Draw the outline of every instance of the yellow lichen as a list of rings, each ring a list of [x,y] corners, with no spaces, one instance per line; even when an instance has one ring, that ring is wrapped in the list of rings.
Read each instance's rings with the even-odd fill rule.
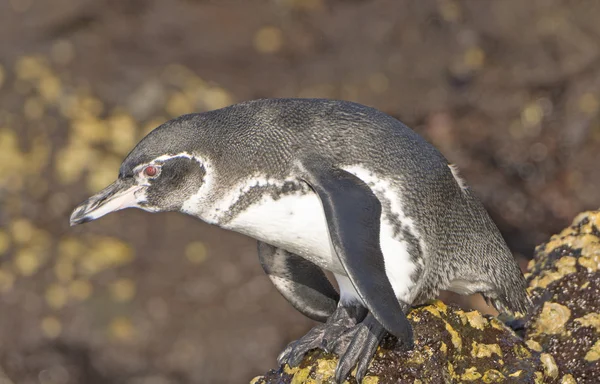
[[[598,332],[600,332],[600,314],[596,313],[590,313],[580,318],[575,319],[574,321],[579,323],[583,326],[592,327]]]
[[[431,313],[432,314],[437,317],[441,317],[440,311],[439,310],[436,306],[432,305],[428,305],[422,308],[424,310]]]
[[[60,240],[58,244],[58,253],[59,257],[63,256],[69,259],[75,259],[82,255],[86,253],[86,247],[83,242],[79,239],[71,237],[67,237]]]
[[[545,288],[551,283],[556,281],[569,274],[577,272],[576,271],[577,258],[570,256],[564,256],[555,262],[556,271],[552,270],[543,271],[541,276],[534,278],[531,283],[530,286],[534,288],[540,287],[541,288]]]
[[[590,362],[593,361],[600,359],[600,341],[597,341],[586,354],[585,356],[585,360]]]
[[[518,370],[508,375],[510,377],[519,377],[522,373],[523,371],[522,370]]]
[[[482,379],[484,383],[490,383],[503,382],[505,378],[505,377],[500,371],[493,369],[488,369],[484,374]]]
[[[41,266],[42,262],[39,254],[33,250],[26,248],[27,249],[22,249],[17,252],[14,260],[16,269],[21,275],[26,277],[31,276],[37,272]]]
[[[123,278],[116,281],[109,285],[109,289],[112,299],[118,302],[127,302],[131,300],[135,295],[136,289],[135,284],[132,280]]]
[[[531,349],[537,352],[541,352],[542,350],[542,346],[536,341],[532,339],[528,339],[525,343]]]
[[[83,301],[90,297],[93,289],[91,283],[85,280],[74,280],[69,284],[68,289],[69,296],[79,301]]]
[[[120,155],[124,155],[128,153],[135,144],[137,139],[136,135],[137,127],[135,120],[129,115],[121,111],[116,111],[107,119],[107,124],[109,129],[110,145],[115,152]]]
[[[411,352],[411,356],[407,361],[408,363],[413,364],[420,365],[424,363],[425,362],[425,358],[421,352],[417,350],[415,350]]]
[[[447,347],[446,343],[442,342],[441,341],[440,351],[442,351],[445,355],[447,352]]]
[[[263,376],[257,376],[255,377],[251,380],[249,384],[256,384],[263,379]]]
[[[591,282],[587,281],[583,283],[579,288],[581,290],[583,290],[589,287],[590,283]]]
[[[67,292],[65,288],[57,284],[51,284],[47,289],[45,294],[45,298],[47,303],[51,308],[55,309],[59,309],[65,306],[68,297]]]
[[[579,263],[582,267],[587,268],[588,272],[596,272],[598,269],[600,265],[600,253],[596,253],[594,254],[590,254],[582,255],[578,260]]]
[[[299,369],[299,367],[292,367],[287,364],[284,367],[284,373],[288,374],[289,375],[294,375]]]
[[[14,241],[18,244],[23,244],[28,243],[32,239],[35,229],[31,222],[29,220],[22,218],[13,221],[10,226],[12,237]]]
[[[303,384],[307,383],[309,376],[311,372],[311,368],[310,367],[306,367],[306,368],[299,369],[294,375],[291,381],[291,384]]]
[[[460,375],[457,375],[456,371],[455,371],[454,367],[450,361],[447,363],[447,367],[448,371],[450,377],[455,378],[460,378]]]
[[[442,313],[447,313],[447,305],[440,300],[436,300],[431,304],[433,305],[439,309],[439,311],[444,312]]]
[[[51,338],[55,338],[59,336],[62,331],[62,326],[60,320],[53,316],[49,316],[43,318],[40,325],[43,332],[46,337]]]
[[[202,98],[202,102],[206,107],[208,109],[217,109],[225,107],[233,103],[232,97],[225,89],[218,87],[212,87],[203,92]]]
[[[542,384],[544,383],[544,379],[543,374],[542,372],[536,371],[534,374],[534,383],[537,384]]]
[[[488,323],[487,319],[483,317],[481,313],[478,311],[470,311],[472,312],[467,312],[465,315],[471,327],[481,330],[484,330],[484,328]]]
[[[561,333],[565,330],[564,327],[571,315],[571,311],[566,306],[556,303],[550,302],[546,302],[535,324],[535,334],[557,334]]]
[[[574,377],[570,374],[565,374],[561,379],[561,384],[577,384],[577,382]]]
[[[451,337],[452,345],[453,343],[454,347],[460,351],[462,347],[462,340],[458,332],[447,322],[445,322],[445,326],[446,330],[450,333]]]
[[[504,331],[506,330],[506,326],[501,321],[494,317],[494,318],[489,319],[489,324],[493,326],[492,327],[499,330]]]
[[[324,359],[320,359],[317,363],[317,368],[315,378],[318,382],[322,382],[334,377],[337,364],[335,360]]]
[[[551,355],[546,353],[542,353],[540,356],[540,360],[542,363],[544,367],[546,375],[552,378],[557,378],[558,374],[558,367],[554,359]]]
[[[254,46],[257,51],[263,53],[273,53],[279,51],[283,45],[283,35],[282,30],[278,28],[273,26],[265,26],[257,31],[254,37]]]
[[[467,321],[468,321],[466,317],[465,312],[461,310],[457,310],[455,313],[460,319],[462,325],[466,325]]]
[[[529,358],[531,357],[531,353],[525,346],[518,344],[514,346],[513,350],[514,352],[518,357],[522,359]]]
[[[135,335],[135,330],[129,318],[123,317],[115,317],[109,325],[109,333],[112,338],[118,341],[131,341]]]
[[[461,375],[461,379],[465,381],[472,381],[477,380],[483,376],[478,372],[477,371],[477,367],[472,367],[467,369],[466,369],[464,373]]]
[[[477,343],[476,341],[472,341],[472,347],[471,356],[476,358],[491,357],[493,353],[502,358],[502,352],[500,346],[497,344],[489,344]]]
[[[196,264],[199,264],[205,261],[207,257],[207,252],[206,247],[203,243],[198,241],[195,241],[190,243],[186,246],[184,254],[189,261]]]
[[[124,264],[130,262],[133,258],[133,250],[130,245],[118,239],[109,237],[94,237],[90,243],[87,255],[79,262],[79,269],[81,273],[90,276],[106,269]]]
[[[60,81],[57,77],[53,75],[49,75],[41,79],[37,85],[38,91],[44,101],[49,104],[53,104],[57,102],[60,96],[62,86]]]
[[[557,268],[558,272],[564,275],[577,272],[575,267],[577,262],[577,260],[575,257],[571,256],[565,256],[556,261],[555,266]]]
[[[362,384],[378,384],[379,382],[379,378],[375,376],[368,376],[363,379]]]

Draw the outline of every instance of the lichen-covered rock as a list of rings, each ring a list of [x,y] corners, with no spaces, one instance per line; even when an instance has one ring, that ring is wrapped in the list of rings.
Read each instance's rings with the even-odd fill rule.
[[[531,273],[527,276],[530,284],[529,290],[536,305],[535,310],[530,313],[526,333],[527,344],[532,348],[552,356],[559,371],[569,373],[579,383],[598,383],[600,379],[600,272],[600,211],[582,213],[575,218],[572,225],[537,248],[529,269]]]
[[[379,348],[363,384],[403,383],[418,384],[432,383],[558,383],[562,384],[597,383],[600,376],[600,253],[600,212],[587,212],[578,216],[571,226],[552,238],[549,242],[538,247],[527,274],[530,285],[529,290],[535,305],[533,310],[527,315],[523,339],[497,318],[483,315],[477,311],[464,311],[454,306],[448,306],[439,301],[411,310],[408,317],[414,329],[415,347],[411,352],[396,348],[392,337],[387,337]],[[308,353],[299,367],[281,367],[253,380],[251,384],[266,384],[333,383],[337,357],[319,350]],[[348,382],[356,383],[352,376]]]
[[[506,383],[538,383],[545,379],[548,370],[540,359],[539,353],[532,351],[513,331],[498,320],[489,316],[484,316],[478,311],[467,312],[453,306],[447,306],[439,300],[429,305],[413,309],[407,316],[414,328],[415,340],[415,349],[403,352],[400,348],[394,349],[394,338],[385,339],[370,367],[365,383],[437,383],[460,382]],[[271,372],[262,378],[258,378],[254,383],[332,383],[337,362],[337,357],[317,350],[306,357],[300,367],[292,368],[287,366]]]

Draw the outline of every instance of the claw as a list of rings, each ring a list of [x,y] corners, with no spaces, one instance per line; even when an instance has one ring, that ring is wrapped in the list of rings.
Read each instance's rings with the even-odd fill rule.
[[[366,374],[369,364],[373,357],[381,340],[386,333],[383,327],[370,313],[363,322],[357,325],[346,334],[351,337],[351,341],[345,351],[341,356],[335,374],[337,384],[343,383],[349,375],[353,368],[357,365],[356,379],[359,384]]]
[[[301,338],[289,344],[280,354],[277,359],[279,365],[287,364],[293,367],[300,364],[305,354],[313,349],[320,348],[328,352],[334,352],[338,350],[334,348],[338,343],[338,339],[365,317],[366,311],[363,307],[347,307],[339,306],[325,324],[317,325]],[[341,355],[345,349],[337,355]]]
[[[290,343],[278,357],[278,364],[282,365],[287,363],[289,365],[293,367],[299,365],[302,359],[307,352],[319,346],[326,328],[326,325],[318,325],[312,329],[304,336],[298,340]]]

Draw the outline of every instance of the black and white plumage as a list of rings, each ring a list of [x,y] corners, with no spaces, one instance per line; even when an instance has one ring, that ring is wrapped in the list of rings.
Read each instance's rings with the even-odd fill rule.
[[[248,102],[205,113],[185,115],[167,122],[153,131],[136,146],[123,162],[116,182],[78,207],[71,217],[72,225],[90,221],[110,212],[129,207],[136,207],[150,211],[180,211],[215,225],[258,239],[261,264],[279,291],[302,313],[314,319],[325,322],[285,349],[279,359],[280,363],[297,364],[308,350],[319,347],[338,353],[341,357],[336,374],[337,381],[343,381],[356,364],[358,382],[362,378],[385,330],[398,337],[409,349],[412,345],[412,331],[405,315],[410,306],[434,298],[442,288],[464,294],[480,292],[500,309],[524,312],[528,304],[524,279],[501,235],[481,204],[441,154],[420,136],[397,120],[377,110],[351,102],[317,99],[268,99]],[[321,270],[332,271],[340,288],[339,297]]]

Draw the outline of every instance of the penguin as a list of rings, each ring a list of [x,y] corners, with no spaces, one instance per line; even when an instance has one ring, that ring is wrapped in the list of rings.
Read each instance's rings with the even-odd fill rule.
[[[91,221],[115,211],[132,207],[151,212],[178,211],[227,230],[238,232],[258,240],[259,262],[278,291],[303,315],[320,322],[302,338],[290,343],[278,357],[278,364],[298,365],[307,351],[318,347],[340,356],[334,378],[341,384],[356,366],[355,379],[361,382],[383,336],[390,332],[406,350],[413,348],[413,332],[406,315],[410,308],[435,298],[442,289],[464,294],[480,293],[501,312],[525,312],[530,305],[525,280],[501,234],[474,193],[437,149],[400,121],[376,109],[352,102],[326,99],[260,99],[207,112],[180,116],[157,127],[138,143],[123,161],[116,181],[75,208],[70,218],[71,226]],[[335,289],[324,271],[331,271],[339,289]]]

